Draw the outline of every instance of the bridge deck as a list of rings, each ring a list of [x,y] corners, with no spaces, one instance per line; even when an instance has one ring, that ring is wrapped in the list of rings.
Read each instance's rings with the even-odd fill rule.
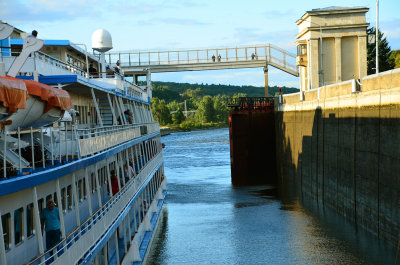
[[[263,45],[259,45],[236,47],[205,49],[197,49],[162,51],[148,51],[126,52],[111,52],[106,55],[106,59],[109,64],[114,64],[118,59],[125,74],[130,75],[141,72],[145,69],[149,69],[153,73],[167,72],[190,71],[213,70],[226,69],[264,67],[268,64],[295,76],[299,75],[295,55],[278,47],[268,44]]]

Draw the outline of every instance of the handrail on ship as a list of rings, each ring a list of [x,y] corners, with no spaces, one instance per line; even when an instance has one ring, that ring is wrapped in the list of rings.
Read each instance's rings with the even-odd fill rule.
[[[69,63],[64,62],[50,56],[44,53],[40,52],[37,53],[39,54],[38,59],[45,61],[46,61],[53,65],[60,68],[71,72],[83,77],[90,79],[94,79],[101,78],[101,76],[99,75],[96,77],[95,75],[87,74],[87,72],[80,68]],[[141,96],[138,92],[126,85],[129,85],[135,87],[141,91],[142,89],[137,85],[129,81],[124,79],[124,76],[118,73],[114,72],[110,75],[107,71],[106,73],[106,78],[118,78],[122,81],[124,82],[124,89],[127,90],[132,90],[131,92],[135,95],[139,96],[140,97]],[[101,74],[103,72],[99,72],[95,73],[97,74]],[[44,58],[46,59],[42,59],[42,57]]]
[[[101,207],[93,213],[82,223],[78,226],[72,231],[54,247],[41,254],[37,256],[25,265],[32,264],[38,261],[44,259],[47,254],[50,254],[51,251],[56,250],[49,258],[41,262],[40,264],[46,264],[57,255],[58,256],[65,254],[65,251],[78,241],[83,234],[87,231],[91,229],[91,226],[95,224],[98,220],[102,219],[105,214],[128,190],[131,186],[135,185],[135,193],[137,193],[143,186],[146,180],[147,175],[140,175],[145,168],[149,165],[153,164],[157,161],[154,159],[162,153],[160,151],[147,160],[146,164],[141,167],[136,177],[131,178],[122,188],[122,189],[105,201]],[[59,246],[62,246],[59,250]],[[71,240],[68,242],[66,241]]]
[[[18,163],[16,167],[21,175],[25,169],[30,168],[35,171],[35,163],[42,163],[42,168],[53,167],[57,162],[61,163],[62,159],[64,163],[66,163],[74,161],[76,157],[82,158],[104,151],[132,138],[125,139],[117,134],[123,132],[127,132],[135,130],[134,138],[142,136],[144,134],[149,134],[159,130],[159,125],[157,122],[134,124],[119,125],[115,125],[82,129],[77,129],[75,125],[60,127],[56,129],[52,127],[42,127],[38,129],[23,130],[9,131],[5,130],[3,134],[10,135],[18,134],[18,139],[20,139],[22,134],[31,134],[30,145],[36,143],[39,139],[34,137],[34,133],[40,133],[40,140],[43,141],[43,136],[47,136],[50,137],[50,145],[41,145],[41,157],[35,157],[34,152],[32,158],[31,167],[22,167],[22,161],[25,159],[20,155],[21,145],[21,141],[18,141],[17,146]],[[96,150],[90,149],[88,152],[83,143],[85,139],[92,139],[96,140],[96,137],[101,137],[106,136],[109,138],[108,145],[98,146]],[[58,142],[54,142],[54,139],[58,132]],[[45,154],[45,150],[50,153],[50,158]],[[7,153],[4,151],[5,161],[7,158]],[[6,176],[6,167],[5,166],[3,175]],[[6,138],[3,146],[7,146]],[[142,127],[146,127],[146,130],[141,130]],[[132,137],[132,134],[125,136],[128,137]],[[92,142],[88,142],[88,144],[93,144]],[[47,166],[47,162],[52,164],[48,165]],[[62,137],[61,133],[65,133]],[[60,150],[65,147],[65,150]]]
[[[78,74],[82,76],[86,76],[85,75],[87,73],[78,67],[68,63],[66,63],[51,56],[42,52],[38,51],[36,52],[34,52],[38,55],[34,57],[36,58],[49,63],[65,70],[66,70],[77,73]],[[11,54],[13,56],[17,56],[22,52],[17,52],[13,51]],[[82,72],[85,73],[85,74],[82,74]]]

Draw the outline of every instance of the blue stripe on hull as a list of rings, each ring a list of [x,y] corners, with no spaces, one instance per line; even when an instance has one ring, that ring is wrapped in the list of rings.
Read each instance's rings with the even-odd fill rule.
[[[96,163],[114,155],[134,145],[143,141],[159,135],[159,131],[155,133],[149,134],[122,144],[103,152],[99,154],[94,155],[90,157],[80,159],[76,161],[68,163],[68,164],[53,168],[43,171],[31,174],[32,175],[23,176],[12,179],[4,180],[0,182],[0,196],[2,196],[13,193],[40,185],[57,179],[90,166]]]

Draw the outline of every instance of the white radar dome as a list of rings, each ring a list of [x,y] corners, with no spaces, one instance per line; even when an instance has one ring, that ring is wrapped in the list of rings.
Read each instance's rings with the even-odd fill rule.
[[[97,51],[102,52],[106,52],[112,49],[112,41],[111,34],[107,31],[103,29],[99,29],[92,33],[92,48]]]

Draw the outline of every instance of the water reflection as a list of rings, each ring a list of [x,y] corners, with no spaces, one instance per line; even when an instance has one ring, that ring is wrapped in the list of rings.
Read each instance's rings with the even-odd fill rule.
[[[293,194],[294,187],[287,187],[278,190],[272,186],[233,188],[230,183],[229,138],[227,129],[172,134],[162,138],[166,146],[164,154],[166,173],[168,184],[168,194],[161,221],[160,231],[155,239],[152,252],[149,258],[149,264],[394,264],[394,249],[380,243],[362,230],[356,228],[328,210],[309,202],[301,202]]]

